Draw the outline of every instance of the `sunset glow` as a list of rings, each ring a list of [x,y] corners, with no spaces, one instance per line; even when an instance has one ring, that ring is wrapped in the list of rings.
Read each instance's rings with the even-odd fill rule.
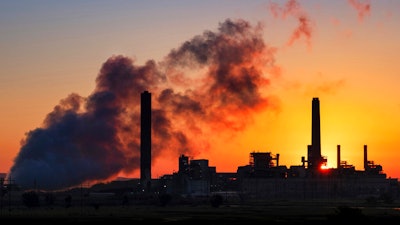
[[[112,180],[118,176],[139,177],[140,93],[146,89],[152,93],[153,115],[152,178],[178,170],[178,158],[182,153],[193,159],[208,159],[210,166],[215,166],[218,172],[235,172],[237,167],[249,164],[249,153],[255,151],[280,154],[279,165],[301,165],[301,156],[307,156],[307,145],[311,144],[311,99],[318,96],[320,102],[321,124],[321,153],[328,161],[321,169],[337,168],[336,145],[342,145],[341,159],[361,170],[363,166],[363,146],[368,145],[368,158],[383,167],[383,171],[389,177],[399,178],[400,134],[400,64],[396,62],[400,57],[400,13],[400,2],[392,0],[288,1],[109,1],[61,2],[41,1],[4,1],[0,3],[0,32],[1,104],[0,121],[3,128],[0,132],[0,173],[10,173],[28,185],[39,176],[43,183],[59,177],[69,177],[62,181],[51,183],[51,189],[101,180]]]

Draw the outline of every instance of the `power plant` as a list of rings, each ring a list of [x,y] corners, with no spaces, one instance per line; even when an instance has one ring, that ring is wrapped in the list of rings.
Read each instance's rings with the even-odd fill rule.
[[[185,195],[207,195],[213,192],[234,192],[249,198],[266,198],[270,199],[279,198],[301,199],[316,198],[339,198],[389,195],[397,198],[399,191],[399,185],[397,179],[389,178],[382,171],[382,166],[376,164],[367,158],[367,145],[363,145],[364,153],[364,170],[359,171],[345,161],[341,161],[340,145],[337,145],[337,168],[323,168],[327,161],[321,154],[320,104],[319,98],[312,98],[311,131],[311,145],[307,145],[307,158],[301,156],[301,164],[288,167],[279,163],[279,154],[273,154],[269,152],[250,152],[249,165],[239,166],[236,172],[228,173],[217,173],[215,167],[208,166],[208,160],[190,160],[184,155],[179,156],[179,172],[163,176],[157,181],[164,192]]]
[[[106,185],[101,183],[91,186],[90,190],[94,192],[132,193],[136,200],[146,201],[147,197],[156,194],[165,194],[178,195],[184,197],[206,197],[216,193],[224,193],[225,197],[229,196],[238,199],[270,200],[275,199],[334,199],[359,198],[389,196],[394,199],[399,197],[399,183],[397,178],[387,178],[381,166],[368,159],[367,145],[362,146],[364,158],[363,162],[364,166],[363,170],[356,170],[354,166],[341,159],[341,146],[337,144],[337,163],[336,168],[329,168],[323,167],[328,160],[321,155],[320,103],[318,98],[312,98],[311,127],[311,144],[307,146],[306,157],[302,156],[299,165],[286,166],[280,164],[280,153],[274,154],[270,152],[250,152],[248,165],[238,166],[236,171],[228,172],[217,172],[216,166],[210,166],[208,159],[192,159],[183,154],[177,158],[178,171],[155,178],[151,177],[152,125],[151,93],[145,90],[141,94],[140,137],[140,178],[129,179],[122,181],[113,181]],[[19,185],[6,180],[0,176],[1,186],[6,189]]]
[[[96,218],[95,214],[99,215],[95,221],[104,221],[108,214],[114,223],[120,217],[125,221],[142,222],[175,221],[182,225],[187,220],[175,220],[180,217],[207,223],[214,218],[220,223],[222,215],[226,215],[230,224],[243,224],[234,222],[254,223],[284,224],[303,222],[346,221],[350,218],[359,220],[363,223],[374,219],[380,223],[398,218],[394,216],[388,218],[389,206],[393,215],[398,215],[398,206],[392,204],[399,199],[399,183],[397,179],[387,178],[381,166],[368,159],[367,145],[363,146],[364,170],[356,170],[355,167],[341,160],[341,146],[337,144],[337,168],[327,168],[323,165],[328,161],[321,154],[320,104],[318,98],[312,98],[311,133],[311,144],[307,146],[306,157],[302,156],[300,165],[285,166],[280,164],[280,155],[269,152],[249,152],[249,164],[238,167],[236,172],[217,172],[216,167],[209,165],[208,159],[192,159],[182,153],[177,160],[179,171],[151,179],[152,122],[151,93],[145,90],[141,94],[140,137],[140,178],[114,180],[107,183],[99,183],[86,187],[82,186],[58,192],[43,192],[19,189],[18,184],[5,179],[5,174],[0,174],[0,211],[5,218],[19,218],[23,212],[27,212],[28,217],[40,218],[37,210],[29,211],[39,206],[39,200],[33,202],[34,196],[42,196],[46,204],[40,211],[46,212],[44,218],[54,219],[57,215],[64,215],[63,220],[70,218],[75,222],[80,221],[73,215],[78,214],[85,222]],[[358,206],[372,208],[384,212],[383,216],[376,217],[376,213],[371,213],[372,217],[364,217]],[[200,204],[210,204],[215,207],[222,203],[227,206],[220,210],[204,207],[194,207]],[[154,208],[150,205],[167,206],[179,205],[179,207]],[[80,213],[73,213],[71,206],[80,207]],[[105,210],[99,210],[99,205],[108,206]],[[334,211],[333,215],[326,213],[327,210]],[[345,207],[350,203],[357,207]],[[35,207],[27,205],[36,203]],[[116,211],[110,211],[114,207]]]

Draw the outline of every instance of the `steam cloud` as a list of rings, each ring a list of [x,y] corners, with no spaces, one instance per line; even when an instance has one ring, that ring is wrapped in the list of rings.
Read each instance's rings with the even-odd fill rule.
[[[358,13],[358,17],[360,21],[364,21],[363,20],[366,15],[369,15],[371,6],[369,2],[370,1],[364,2],[363,2],[355,0],[348,0],[349,4],[355,9],[356,9]]]
[[[29,131],[23,141],[19,152],[10,171],[10,176],[20,185],[25,188],[39,188],[49,190],[56,190],[76,186],[83,183],[109,179],[121,172],[131,172],[139,169],[140,147],[140,93],[148,89],[152,94],[152,157],[156,158],[163,155],[196,154],[197,151],[212,150],[208,138],[211,133],[231,134],[244,129],[255,113],[269,106],[269,98],[263,95],[263,89],[268,87],[269,80],[265,75],[278,70],[274,63],[275,49],[265,45],[262,36],[262,29],[260,25],[253,26],[243,20],[227,20],[220,24],[217,32],[207,31],[185,42],[179,48],[173,49],[159,64],[150,59],[143,65],[136,65],[132,59],[119,55],[111,57],[103,64],[96,80],[96,89],[86,98],[74,93],[62,100],[46,117],[42,127]]]
[[[298,25],[292,34],[287,43],[290,47],[296,41],[303,37],[305,38],[307,46],[311,48],[311,39],[313,30],[311,25],[311,21],[308,15],[302,8],[300,4],[295,0],[290,0],[282,7],[276,3],[271,3],[269,6],[270,11],[275,18],[281,18],[285,19],[289,16],[295,17],[298,21]]]

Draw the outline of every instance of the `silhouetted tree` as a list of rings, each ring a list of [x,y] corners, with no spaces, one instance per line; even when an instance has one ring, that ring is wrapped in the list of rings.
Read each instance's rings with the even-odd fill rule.
[[[211,196],[210,200],[211,206],[216,207],[216,208],[220,206],[223,202],[223,196],[219,194],[215,194]]]
[[[39,206],[39,194],[34,191],[27,191],[22,194],[22,200],[25,206],[29,207],[30,208]]]

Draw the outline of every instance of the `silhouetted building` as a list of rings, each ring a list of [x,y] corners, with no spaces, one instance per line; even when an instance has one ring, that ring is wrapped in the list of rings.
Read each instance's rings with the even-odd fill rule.
[[[179,171],[170,175],[165,175],[161,178],[163,186],[162,191],[164,192],[183,195],[198,196],[206,196],[210,194],[211,188],[215,186],[216,180],[216,167],[210,167],[207,159],[194,159],[189,161],[188,157],[182,154],[179,158]]]
[[[367,145],[364,145],[364,170],[356,170],[354,166],[341,159],[341,147],[337,144],[337,168],[330,168],[322,167],[328,161],[321,154],[320,106],[318,98],[312,98],[312,114],[311,145],[307,145],[307,160],[302,155],[300,165],[293,165],[288,168],[283,165],[279,165],[279,154],[274,155],[270,152],[251,152],[248,165],[238,167],[236,173],[217,173],[215,167],[209,167],[206,159],[188,161],[188,157],[183,155],[179,156],[179,171],[171,175],[162,176],[164,191],[171,193],[186,195],[207,195],[213,193],[235,193],[244,198],[267,199],[307,199],[320,198],[324,199],[345,198],[359,198],[389,196],[397,199],[399,195],[399,183],[397,179],[386,178],[386,174],[382,172],[382,167],[367,159]]]
[[[321,154],[320,121],[319,108],[319,98],[313,98],[312,103],[312,144],[307,146],[307,151],[308,159],[302,158],[302,165],[296,166],[292,166],[288,169],[279,165],[275,167],[272,161],[274,159],[269,152],[259,153],[250,153],[251,157],[258,156],[250,161],[248,166],[238,167],[238,177],[241,191],[251,197],[262,198],[322,198],[353,197],[368,196],[379,197],[383,195],[389,195],[393,197],[397,197],[399,192],[399,185],[397,179],[387,179],[380,165],[376,165],[373,161],[369,161],[367,157],[367,146],[364,144],[364,171],[357,171],[354,166],[350,165],[345,161],[341,161],[340,152],[340,145],[337,145],[337,168],[321,168],[327,161]]]
[[[140,170],[141,168],[140,175],[140,180],[143,188],[149,189],[151,184],[151,93],[147,91],[141,92],[141,109],[140,144]]]
[[[372,174],[381,174],[382,170],[382,166],[380,165],[375,164],[374,161],[372,161],[368,160],[367,153],[367,145],[364,145],[364,169],[367,173]]]

